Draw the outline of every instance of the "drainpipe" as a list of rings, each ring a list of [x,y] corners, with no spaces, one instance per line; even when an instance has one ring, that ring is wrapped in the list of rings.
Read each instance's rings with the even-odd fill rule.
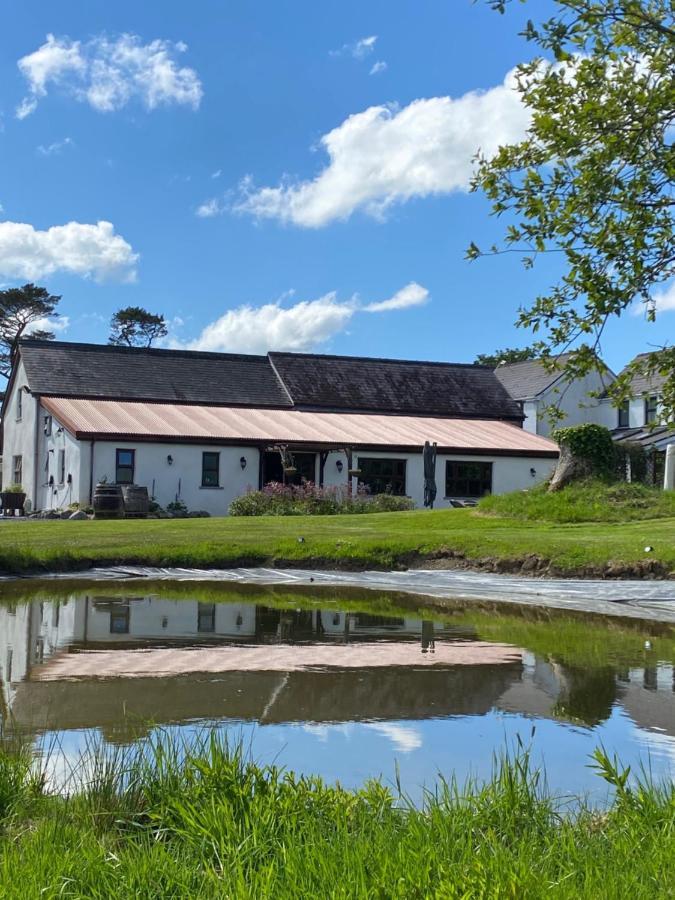
[[[92,439],[90,442],[90,462],[89,485],[89,505],[93,505],[93,484],[94,462],[94,447],[95,441]]]
[[[33,461],[34,466],[33,477],[33,512],[37,511],[38,505],[39,450],[40,422],[40,396],[34,394],[35,404],[34,448]]]

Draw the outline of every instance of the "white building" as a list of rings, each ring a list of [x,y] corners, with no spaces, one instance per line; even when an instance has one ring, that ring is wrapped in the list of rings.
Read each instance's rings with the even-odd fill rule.
[[[73,503],[90,504],[97,482],[144,485],[161,506],[180,499],[189,508],[225,516],[233,499],[245,492],[285,478],[281,454],[291,453],[295,479],[346,487],[352,470],[352,488],[360,481],[372,491],[408,495],[421,507],[424,487],[422,448],[425,441],[437,443],[437,506],[450,506],[452,501],[528,488],[548,477],[558,457],[557,447],[550,440],[522,429],[523,412],[490,369],[478,366],[285,353],[250,356],[27,340],[21,341],[2,410],[4,483],[21,483],[33,509],[63,509]]]
[[[599,397],[603,394],[609,382],[613,381],[615,376],[609,370],[604,376],[595,370],[584,377],[566,383],[562,370],[568,355],[564,354],[558,358],[558,367],[549,371],[539,359],[500,364],[495,370],[498,379],[514,399],[522,403],[524,416],[523,428],[531,433],[549,436],[556,427],[564,427],[590,423],[599,423],[605,414]],[[552,426],[546,414],[548,407],[555,407],[565,416],[560,423]]]

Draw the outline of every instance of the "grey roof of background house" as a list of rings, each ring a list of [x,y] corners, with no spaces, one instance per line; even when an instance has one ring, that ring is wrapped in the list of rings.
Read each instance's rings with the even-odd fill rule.
[[[355,409],[367,411],[462,417],[508,418],[522,421],[521,406],[511,398],[495,376],[491,368],[473,365],[357,357],[271,352],[269,357],[295,404],[304,408],[323,409]]]
[[[635,396],[660,391],[665,381],[665,376],[656,373],[650,376],[642,375],[636,375],[631,382],[632,390]],[[628,365],[630,365],[638,360],[642,360],[650,356],[650,353],[642,353],[634,357]],[[626,371],[626,367],[621,371]]]
[[[237,406],[363,411],[465,418],[489,418],[523,420],[520,405],[510,397],[490,368],[471,365],[306,354],[272,353],[265,356],[122,347],[25,339],[19,345],[30,390],[39,395],[52,396]]]
[[[523,400],[537,397],[555,383],[560,377],[562,373],[558,370],[550,371],[545,368],[542,360],[534,359],[521,362],[502,364],[496,367],[495,374],[501,383],[515,400]],[[562,367],[570,354],[563,354],[555,361]]]

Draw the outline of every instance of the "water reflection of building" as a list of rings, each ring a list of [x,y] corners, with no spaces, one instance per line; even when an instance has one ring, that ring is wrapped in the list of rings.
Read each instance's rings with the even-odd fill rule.
[[[199,719],[227,719],[272,722],[331,722],[425,718],[485,714],[495,709],[538,717],[570,719],[592,725],[605,720],[618,702],[636,723],[675,736],[672,666],[651,666],[622,673],[612,668],[575,669],[505,646],[477,641],[470,629],[452,629],[420,619],[380,617],[335,609],[283,610],[250,604],[214,603],[146,597],[118,599],[94,596],[16,606],[0,605],[0,716],[30,730],[98,727],[123,739],[130,721],[175,722]]]

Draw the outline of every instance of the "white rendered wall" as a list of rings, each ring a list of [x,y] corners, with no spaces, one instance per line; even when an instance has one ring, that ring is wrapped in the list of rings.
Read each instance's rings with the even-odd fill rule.
[[[523,411],[525,418],[522,426],[524,430],[534,434],[538,433],[539,424],[538,419],[539,404],[537,400],[527,400],[523,402]]]
[[[116,449],[135,449],[135,483],[147,487],[149,492],[162,507],[179,499],[191,510],[204,510],[215,516],[226,516],[231,501],[251,488],[257,490],[259,482],[259,450],[255,448],[177,443],[120,442],[96,441],[94,446],[93,485],[105,477],[109,483],[115,482]],[[220,486],[216,488],[201,488],[202,452],[220,452]],[[246,468],[242,470],[240,460],[243,456],[247,460]],[[172,464],[168,463],[168,456],[172,456]]]
[[[54,416],[51,420],[51,434],[45,435],[45,418],[49,416],[49,412],[40,406],[40,419],[38,431],[38,485],[37,508],[44,510],[55,509],[65,509],[72,503],[88,503],[87,489],[82,490],[81,479],[81,457],[87,450],[87,444],[76,440],[61,424]],[[63,482],[60,481],[59,455],[61,450],[65,450],[65,469]]]
[[[4,440],[3,447],[3,485],[6,486],[13,482],[13,457],[20,455],[22,459],[22,485],[33,508],[36,503],[34,486],[35,434],[36,421],[38,414],[38,401],[27,390],[22,390],[22,417],[17,420],[18,406],[18,391],[26,387],[27,381],[23,364],[20,360],[9,398],[6,405],[3,423]]]
[[[607,385],[598,372],[591,372],[583,378],[578,378],[568,384],[562,381],[545,392],[538,398],[538,424],[537,433],[547,437],[558,427],[566,427],[589,423],[605,424],[598,420],[604,415],[604,402],[589,395],[593,392],[601,393]],[[557,406],[564,416],[563,420],[551,426],[545,412],[547,406]]]

